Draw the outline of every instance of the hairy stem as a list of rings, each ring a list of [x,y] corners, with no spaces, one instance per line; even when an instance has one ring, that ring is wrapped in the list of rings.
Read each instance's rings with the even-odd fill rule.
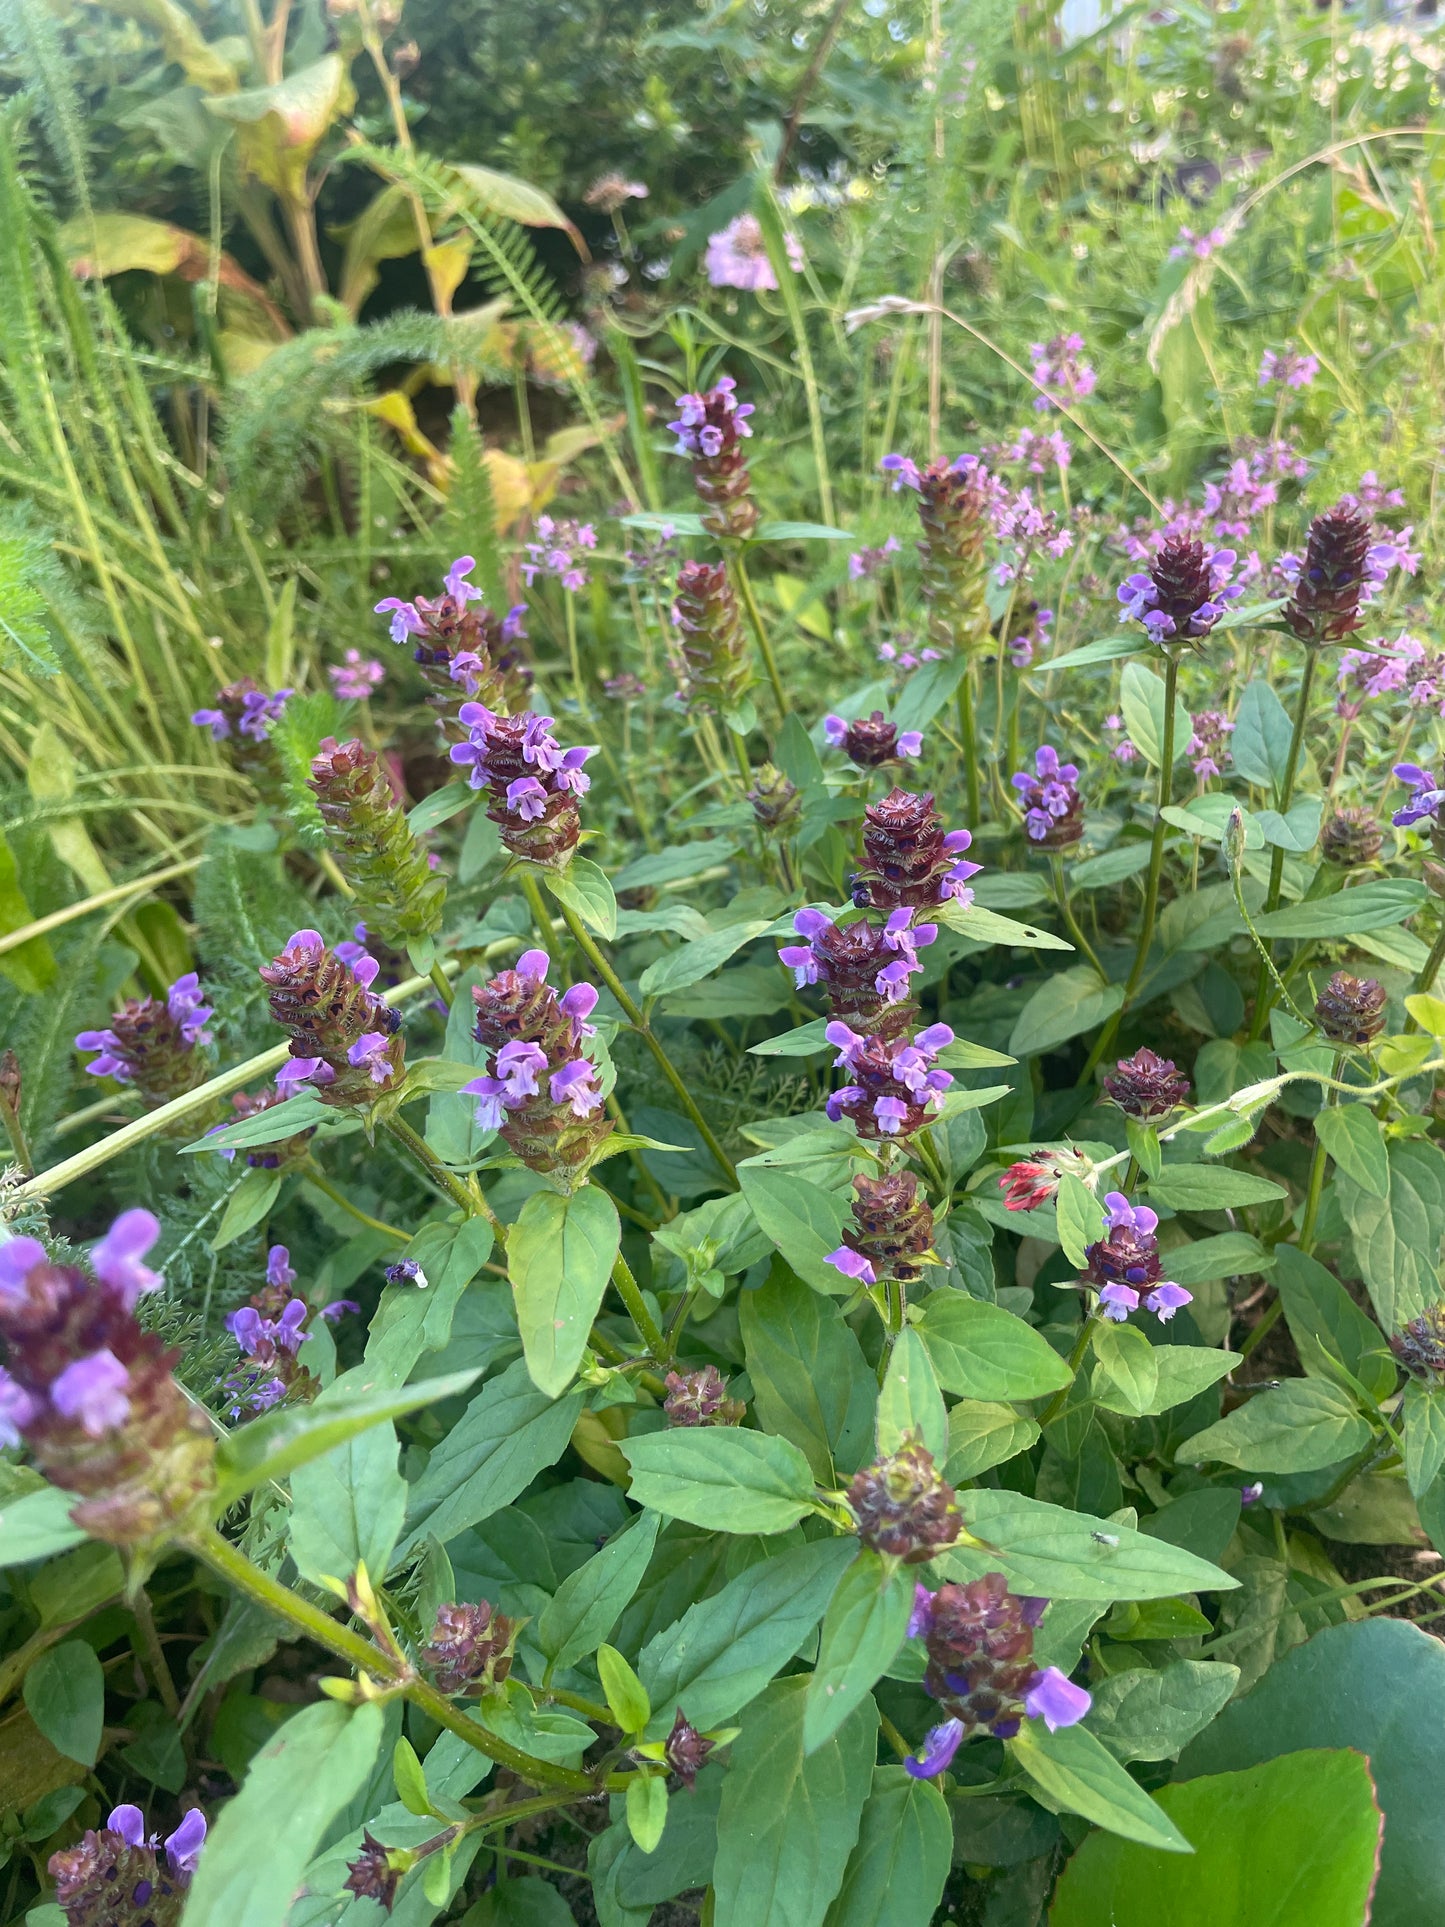
[[[651,1356],[658,1363],[667,1363],[668,1349],[663,1334],[648,1308],[640,1288],[624,1256],[619,1250],[613,1266],[611,1278]]]

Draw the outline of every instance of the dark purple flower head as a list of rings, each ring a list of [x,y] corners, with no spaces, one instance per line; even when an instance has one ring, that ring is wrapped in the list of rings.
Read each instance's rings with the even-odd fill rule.
[[[676,1773],[682,1784],[690,1790],[694,1785],[698,1774],[717,1743],[707,1738],[688,1722],[679,1705],[674,1723],[664,1744],[664,1760],[672,1772]]]
[[[462,1088],[477,1099],[476,1120],[479,1128],[499,1130],[511,1150],[531,1168],[578,1181],[613,1127],[602,1114],[603,1095],[596,1065],[580,1051],[581,1042],[596,1031],[587,1021],[599,997],[594,985],[575,983],[559,999],[546,982],[550,961],[545,951],[529,950],[519,958],[516,966],[472,990],[478,1016],[473,1035],[491,1050],[487,1072]]]
[[[1445,1381],[1445,1304],[1434,1304],[1390,1337],[1390,1346],[1395,1356],[1406,1370],[1424,1381],[1438,1384]]]
[[[917,1281],[933,1248],[934,1230],[933,1212],[912,1171],[898,1171],[876,1177],[861,1174],[854,1176],[850,1226],[843,1231],[843,1243],[823,1260],[845,1276],[870,1287],[885,1279],[907,1285]]]
[[[407,1849],[389,1849],[364,1828],[362,1850],[349,1863],[343,1889],[359,1899],[370,1899],[378,1903],[387,1914],[391,1913],[402,1878],[413,1861],[414,1855]]]
[[[830,1120],[850,1119],[863,1138],[908,1137],[919,1131],[943,1103],[943,1094],[953,1082],[951,1073],[934,1067],[937,1054],[955,1039],[949,1026],[934,1023],[910,1039],[906,1034],[891,1036],[862,1036],[837,1019],[827,1026],[825,1036],[839,1051],[834,1067],[846,1069],[852,1081],[829,1096],[825,1106]]]
[[[1358,978],[1344,971],[1336,971],[1316,1000],[1315,1017],[1326,1039],[1338,1045],[1366,1048],[1384,1030],[1387,995],[1384,985],[1379,980]]]
[[[1369,866],[1379,858],[1383,842],[1382,828],[1370,809],[1350,806],[1333,813],[1324,823],[1320,836],[1320,850],[1325,860],[1341,869],[1356,869]]]
[[[847,722],[841,716],[829,715],[824,719],[824,734],[828,744],[841,749],[859,767],[872,769],[890,761],[921,755],[923,743],[922,733],[916,730],[899,732],[894,724],[886,720],[881,710],[873,710],[869,717]]]
[[[937,940],[937,925],[912,923],[913,911],[905,906],[893,910],[881,927],[863,919],[842,927],[811,906],[795,913],[794,930],[807,942],[781,947],[779,960],[793,970],[797,988],[820,983],[828,993],[832,1015],[856,1026],[881,1032],[906,1028],[917,1012],[910,999],[910,979],[924,968],[917,953]]]
[[[1116,593],[1127,618],[1140,620],[1153,640],[1161,644],[1173,639],[1186,640],[1205,636],[1223,617],[1230,601],[1244,594],[1244,585],[1229,580],[1237,558],[1233,549],[1208,550],[1202,542],[1183,536],[1165,538],[1148,568],[1129,575]]]
[[[1035,753],[1035,773],[1018,772],[1010,780],[1017,791],[1029,840],[1048,850],[1067,848],[1078,842],[1084,833],[1084,804],[1077,788],[1078,768],[1071,763],[1060,763],[1057,751],[1045,744]]]
[[[1157,1214],[1147,1206],[1135,1206],[1120,1192],[1109,1192],[1104,1200],[1108,1220],[1103,1238],[1086,1248],[1087,1282],[1097,1289],[1100,1315],[1112,1322],[1124,1322],[1141,1305],[1165,1323],[1193,1297],[1181,1286],[1164,1278],[1157,1240]]]
[[[853,878],[853,897],[856,907],[891,911],[900,907],[931,908],[951,899],[966,907],[973,901],[968,879],[983,867],[963,858],[973,839],[966,829],[945,832],[930,794],[914,794],[896,788],[878,802],[865,806],[863,846],[867,867]]]
[[[108,1029],[82,1031],[75,1036],[76,1048],[100,1053],[86,1068],[90,1075],[114,1077],[118,1082],[134,1085],[152,1110],[204,1082],[207,1067],[192,1053],[212,1040],[205,1027],[214,1010],[203,1003],[196,972],[188,972],[173,983],[164,1001],[149,997],[127,1000],[112,1016]]]
[[[688,457],[693,465],[694,484],[705,505],[704,526],[714,535],[741,539],[753,534],[759,515],[750,493],[751,483],[742,442],[752,434],[748,421],[754,405],[736,400],[736,381],[725,375],[708,392],[682,395],[677,401],[678,418],[667,426],[677,437],[676,453]]]
[[[957,1539],[963,1522],[954,1488],[940,1475],[932,1455],[916,1438],[857,1472],[848,1488],[848,1501],[856,1519],[859,1538],[865,1547],[908,1564],[924,1564]]]
[[[513,1653],[521,1622],[497,1611],[486,1600],[473,1604],[443,1604],[438,1610],[430,1639],[418,1652],[418,1661],[440,1691],[449,1696],[483,1694],[502,1684],[510,1672]]]
[[[433,700],[446,705],[455,698],[457,684],[472,698],[480,698],[503,709],[523,700],[531,678],[514,645],[525,638],[525,605],[515,605],[503,615],[483,607],[484,591],[466,579],[477,565],[471,556],[462,556],[452,563],[445,576],[442,595],[432,598],[419,595],[409,601],[390,595],[375,605],[375,613],[390,615],[390,637],[398,644],[413,643],[413,657],[434,689]]]
[[[665,1379],[666,1395],[663,1408],[669,1428],[687,1428],[740,1425],[746,1411],[745,1402],[728,1396],[726,1384],[716,1367],[710,1365],[683,1373],[671,1370]]]
[[[272,1016],[291,1036],[291,1058],[277,1075],[278,1088],[309,1086],[328,1104],[341,1108],[371,1103],[384,1083],[377,1073],[383,1056],[386,1064],[385,1086],[392,1089],[404,1073],[404,1045],[396,1013],[370,989],[380,969],[376,959],[365,955],[348,967],[329,949],[318,931],[310,928],[295,932],[283,952],[258,972],[268,987]],[[351,1053],[363,1039],[372,1039],[367,1052],[353,1060]],[[378,1034],[384,1039],[384,1052],[373,1043]]]
[[[391,1285],[410,1284],[419,1289],[427,1289],[429,1282],[423,1268],[416,1259],[403,1259],[386,1267],[385,1274],[386,1282]]]
[[[502,718],[479,702],[463,703],[457,715],[468,733],[466,741],[450,748],[450,761],[467,769],[469,787],[489,790],[488,816],[496,823],[510,854],[559,870],[571,860],[582,830],[576,800],[588,792],[591,780],[583,766],[598,751],[595,745],[564,749],[552,734],[553,718],[529,712]]]
[[[147,1835],[143,1811],[132,1804],[113,1808],[103,1830],[88,1830],[74,1847],[52,1854],[48,1868],[56,1886],[56,1899],[72,1927],[177,1927],[206,1836],[206,1820],[199,1808],[190,1808],[175,1831],[165,1839],[163,1858],[158,1835]]]
[[[1154,1122],[1171,1114],[1187,1100],[1190,1088],[1189,1079],[1178,1071],[1173,1061],[1162,1058],[1146,1047],[1117,1062],[1114,1072],[1103,1079],[1103,1090],[1120,1111],[1139,1122]]]

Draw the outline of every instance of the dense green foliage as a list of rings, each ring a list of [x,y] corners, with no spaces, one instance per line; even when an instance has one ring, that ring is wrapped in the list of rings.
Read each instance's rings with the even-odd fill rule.
[[[1442,397],[1440,30],[1423,14],[1253,0],[1216,14],[929,0],[286,5],[0,4],[0,1126],[0,1924],[135,1923],[668,1927],[1420,1926],[1445,1906],[1445,1855],[1433,1809],[1445,1708],[1436,1603],[1445,1541],[1445,786],[1445,655],[1436,639]]]

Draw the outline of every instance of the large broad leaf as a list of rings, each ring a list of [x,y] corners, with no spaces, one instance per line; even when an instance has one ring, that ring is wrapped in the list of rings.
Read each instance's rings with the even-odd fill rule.
[[[738,1166],[739,1183],[760,1227],[806,1284],[821,1292],[843,1294],[852,1290],[851,1281],[823,1260],[840,1246],[844,1226],[850,1222],[849,1198],[842,1190],[827,1190],[792,1168],[748,1159]]]
[[[1428,894],[1423,884],[1404,878],[1379,878],[1326,897],[1305,901],[1256,917],[1256,927],[1262,936],[1301,939],[1337,939],[1397,924],[1421,908]]]
[[[82,1640],[68,1640],[40,1654],[25,1674],[23,1693],[25,1706],[37,1728],[57,1751],[86,1767],[94,1767],[100,1752],[104,1726],[105,1674],[92,1646]]]
[[[1341,1387],[1319,1379],[1294,1379],[1258,1394],[1221,1420],[1193,1436],[1178,1448],[1176,1456],[1183,1462],[1196,1463],[1211,1459],[1248,1471],[1303,1473],[1333,1466],[1366,1448],[1372,1436],[1370,1425],[1359,1414],[1355,1400]]]
[[[925,1344],[915,1329],[906,1327],[898,1336],[891,1351],[877,1403],[876,1440],[879,1455],[895,1453],[910,1438],[919,1440],[938,1462],[943,1460],[948,1448],[947,1411]]]
[[[632,1472],[631,1495],[638,1504],[652,1508],[665,1515],[721,1531],[768,1534],[785,1530],[814,1508],[814,1477],[805,1455],[785,1438],[725,1426],[669,1429],[624,1441],[621,1448]]]
[[[935,919],[979,945],[997,944],[1025,948],[1071,951],[1074,947],[1068,941],[1035,925],[1019,923],[978,901],[966,905],[952,898],[933,912]]]
[[[1179,1660],[1159,1670],[1146,1667],[1110,1675],[1094,1687],[1088,1725],[1117,1758],[1125,1762],[1173,1759],[1217,1714],[1237,1690],[1240,1668],[1225,1663]]]
[[[1230,748],[1235,769],[1249,783],[1278,793],[1285,775],[1292,732],[1292,720],[1270,684],[1261,678],[1247,683],[1241,694]]]
[[[1389,1190],[1389,1165],[1386,1145],[1378,1121],[1369,1107],[1362,1102],[1327,1106],[1317,1113],[1313,1123],[1316,1137],[1336,1164],[1364,1190],[1380,1198],[1387,1198]]]
[[[1040,1435],[1037,1422],[1020,1416],[1010,1404],[962,1398],[949,1412],[944,1473],[949,1482],[959,1485],[1029,1448]]]
[[[87,1534],[70,1519],[71,1510],[78,1502],[78,1496],[47,1485],[0,1503],[0,1569],[49,1557],[82,1543]]]
[[[1417,1139],[1398,1142],[1389,1149],[1390,1191],[1382,1200],[1340,1172],[1334,1190],[1351,1230],[1355,1257],[1384,1331],[1394,1332],[1436,1300],[1441,1241],[1445,1234],[1445,1155],[1433,1142]]]
[[[544,878],[553,896],[605,940],[611,941],[616,935],[617,906],[613,886],[602,870],[588,859],[575,856],[565,871],[543,871]]]
[[[1158,1178],[1150,1180],[1148,1190],[1151,1199],[1179,1211],[1214,1211],[1241,1208],[1270,1202],[1287,1196],[1285,1189],[1272,1181],[1226,1167],[1200,1164],[1165,1165]]]
[[[1378,1401],[1393,1393],[1399,1374],[1382,1332],[1324,1266],[1290,1244],[1276,1246],[1275,1281],[1292,1338],[1307,1375],[1332,1379],[1347,1386],[1352,1379]]]
[[[566,1447],[583,1403],[578,1393],[553,1401],[533,1386],[525,1361],[520,1359],[485,1386],[431,1456],[423,1473],[411,1488],[404,1539],[398,1558],[429,1534],[442,1543],[511,1503],[541,1470],[557,1461]]]
[[[307,164],[323,136],[339,114],[345,112],[355,97],[342,56],[330,52],[317,61],[269,85],[205,98],[204,105],[213,115],[240,125],[239,144],[243,167],[277,193],[295,201],[305,194]]]
[[[611,1197],[594,1186],[586,1186],[568,1198],[552,1192],[536,1192],[527,1201],[507,1241],[507,1260],[527,1367],[537,1388],[555,1398],[571,1383],[583,1354],[620,1246],[620,1222]]]
[[[1078,1725],[1050,1733],[1041,1721],[1026,1720],[1017,1737],[1008,1743],[1013,1759],[1054,1805],[1083,1816],[1109,1832],[1165,1852],[1190,1853],[1192,1843],[1085,1725]]]
[[[1103,983],[1090,965],[1079,965],[1049,976],[1030,997],[1017,1018],[1007,1048],[1017,1058],[1048,1050],[1103,1022],[1119,1008],[1123,1000],[1123,985]]]
[[[697,1728],[716,1727],[750,1702],[793,1656],[817,1626],[845,1568],[857,1555],[856,1541],[841,1537],[809,1543],[747,1568],[718,1593],[691,1606],[678,1621],[657,1634],[643,1649],[637,1668],[654,1710],[648,1737],[657,1738],[669,1730],[678,1704]]]
[[[953,1829],[943,1796],[931,1782],[912,1779],[901,1766],[875,1767],[870,1795],[864,1806],[857,1839],[848,1860],[841,1887],[826,1916],[825,1927],[920,1927],[934,1917],[952,1861]]]
[[[545,191],[512,175],[472,163],[450,163],[450,170],[458,179],[465,193],[458,197],[460,203],[482,213],[497,215],[524,225],[552,227],[566,232],[580,243],[577,230]]]
[[[856,1337],[835,1301],[813,1291],[785,1267],[777,1265],[762,1288],[740,1293],[738,1311],[757,1420],[769,1431],[783,1436],[804,1452],[818,1483],[834,1488],[870,1455],[877,1386]]]
[[[469,1217],[459,1223],[436,1221],[422,1226],[401,1255],[417,1263],[427,1281],[425,1288],[413,1280],[385,1287],[370,1325],[365,1361],[395,1384],[403,1384],[424,1354],[442,1350],[450,1338],[453,1320],[463,1293],[492,1253],[492,1228],[483,1218]]]
[[[1071,1381],[1067,1364],[1031,1326],[1002,1308],[954,1291],[935,1291],[927,1301],[919,1327],[940,1385],[958,1396],[991,1401],[1039,1398],[1062,1389]]]
[[[398,1389],[364,1366],[352,1375],[345,1395],[325,1404],[283,1408],[245,1425],[219,1444],[216,1459],[221,1500],[227,1506],[265,1480],[278,1479],[373,1426],[463,1392],[477,1377],[476,1371],[461,1372]]]
[[[1140,1417],[1165,1412],[1196,1397],[1243,1362],[1240,1353],[1174,1344],[1151,1346],[1142,1332],[1127,1325],[1113,1328],[1114,1336],[1106,1338],[1103,1330],[1096,1335],[1096,1355],[1107,1368],[1104,1383],[1096,1371],[1092,1389],[1097,1403],[1126,1417]],[[1120,1369],[1119,1351],[1104,1348],[1118,1347],[1118,1337],[1130,1331],[1150,1349],[1149,1369],[1141,1374],[1138,1369],[1142,1357],[1134,1346],[1132,1353],[1132,1371]]]
[[[1001,1490],[977,1489],[961,1496],[966,1529],[985,1545],[983,1550],[956,1545],[940,1555],[935,1565],[946,1577],[969,1581],[991,1570],[1002,1570],[1016,1592],[1058,1599],[1115,1600],[1167,1598],[1185,1592],[1230,1590],[1239,1583],[1219,1568],[1173,1544],[1133,1530],[1127,1526]]]
[[[383,1708],[373,1703],[353,1709],[323,1700],[294,1714],[254,1758],[238,1795],[224,1805],[209,1836],[184,1910],[188,1927],[272,1927],[284,1920],[303,1872],[332,1821],[367,1782],[382,1741]]]
[[[1247,1767],[1307,1748],[1351,1748],[1368,1759],[1386,1824],[1370,1927],[1415,1927],[1445,1919],[1445,1833],[1439,1824],[1439,1787],[1445,1775],[1445,1646],[1420,1629],[1400,1620],[1378,1618],[1327,1628],[1277,1661],[1248,1696],[1231,1704],[1184,1752],[1175,1775],[1181,1782]]]
[[[724,927],[666,952],[643,972],[639,985],[644,999],[663,997],[670,992],[684,989],[709,976],[738,951],[770,927],[767,919],[754,919]]]
[[[595,1651],[609,1636],[639,1586],[656,1546],[660,1515],[645,1513],[566,1579],[543,1612],[537,1629],[539,1642],[553,1667],[565,1670]]]
[[[289,1549],[300,1573],[314,1583],[351,1577],[362,1563],[375,1578],[385,1574],[405,1517],[408,1490],[398,1468],[398,1445],[393,1425],[386,1422],[372,1427],[293,1472]],[[324,1391],[313,1410],[335,1401],[335,1387]]]
[[[824,1616],[817,1667],[809,1678],[804,1726],[804,1749],[810,1753],[830,1738],[865,1698],[893,1660],[905,1636],[914,1601],[915,1579],[908,1567],[864,1549],[842,1577]]]
[[[1102,1834],[1089,1838],[1064,1870],[1050,1917],[1052,1927],[1223,1927],[1229,1921],[1256,1927],[1357,1927],[1368,1919],[1383,1825],[1367,1761],[1355,1752],[1291,1753],[1267,1764],[1165,1788],[1157,1802],[1196,1846],[1196,1856],[1184,1863]]]
[[[820,1927],[842,1882],[847,1857],[857,1838],[862,1809],[872,1786],[878,1715],[871,1701],[857,1707],[838,1732],[811,1754],[804,1752],[805,1678],[777,1681],[744,1717],[723,1788],[713,1880],[716,1927]]]
[[[1140,663],[1130,661],[1122,672],[1120,700],[1128,734],[1147,762],[1157,769],[1163,758],[1166,686],[1162,678]],[[1173,754],[1176,761],[1185,754],[1193,730],[1189,711],[1175,695]]]

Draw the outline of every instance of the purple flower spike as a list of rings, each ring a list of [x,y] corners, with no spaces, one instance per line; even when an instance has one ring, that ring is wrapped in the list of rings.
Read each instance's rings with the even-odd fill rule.
[[[907,1758],[904,1762],[906,1772],[913,1778],[920,1779],[933,1778],[947,1770],[965,1736],[964,1722],[952,1718],[930,1730],[918,1755]]]
[[[179,1875],[192,1875],[195,1871],[207,1834],[207,1821],[199,1808],[191,1808],[186,1814],[179,1826],[164,1842],[165,1851],[173,1871]]]
[[[140,1295],[160,1288],[162,1277],[140,1262],[161,1235],[158,1220],[147,1210],[136,1208],[120,1214],[104,1237],[92,1250],[91,1261],[98,1279],[121,1295],[127,1311],[132,1311]]]
[[[1074,1725],[1084,1718],[1091,1706],[1091,1697],[1086,1690],[1075,1685],[1057,1667],[1047,1667],[1036,1674],[1025,1694],[1025,1711],[1030,1718],[1042,1718],[1050,1733]]]
[[[845,1276],[867,1285],[876,1283],[876,1274],[873,1266],[864,1256],[845,1245],[827,1255],[823,1261],[832,1266]]]
[[[120,1427],[130,1415],[131,1405],[127,1392],[129,1377],[126,1367],[106,1347],[67,1366],[50,1385],[50,1398],[55,1410],[64,1417],[77,1420],[89,1437],[98,1438],[106,1431]]]

